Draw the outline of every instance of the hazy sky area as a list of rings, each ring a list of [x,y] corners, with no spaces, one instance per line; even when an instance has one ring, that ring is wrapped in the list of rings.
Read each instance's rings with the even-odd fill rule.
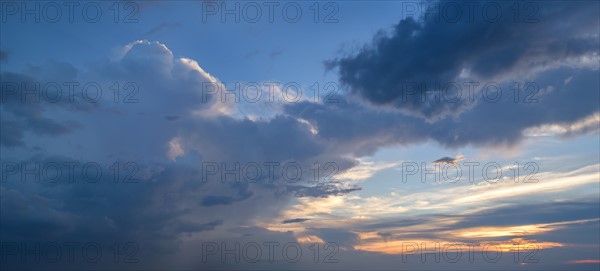
[[[156,1],[0,1],[0,270],[567,270],[600,270],[600,3],[596,1]]]

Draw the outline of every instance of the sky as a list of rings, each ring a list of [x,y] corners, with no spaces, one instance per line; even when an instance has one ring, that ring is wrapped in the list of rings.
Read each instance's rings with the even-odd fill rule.
[[[512,270],[599,270],[600,264],[600,4],[596,1],[207,1],[4,1],[0,1],[0,265],[3,270]]]

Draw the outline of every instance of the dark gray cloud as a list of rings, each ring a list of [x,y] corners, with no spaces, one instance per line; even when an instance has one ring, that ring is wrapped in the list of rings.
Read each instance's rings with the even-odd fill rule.
[[[327,62],[328,68],[338,68],[341,82],[348,87],[349,91],[376,105],[386,105],[429,118],[461,111],[469,106],[463,98],[457,103],[437,102],[432,99],[421,100],[421,94],[428,92],[442,92],[441,88],[435,86],[436,82],[442,85],[451,82],[462,82],[468,80],[495,82],[507,76],[519,76],[585,56],[597,56],[599,44],[598,31],[599,18],[598,3],[546,1],[532,2],[540,9],[535,15],[535,22],[515,21],[515,17],[510,15],[512,2],[502,1],[494,3],[500,6],[503,14],[497,21],[491,21],[478,11],[471,19],[468,5],[456,5],[456,1],[440,1],[438,11],[453,10],[458,6],[462,15],[457,22],[437,18],[446,14],[430,14],[419,21],[412,17],[404,18],[394,27],[390,34],[379,33],[373,41],[355,54],[341,57]],[[415,83],[419,85],[418,89],[410,89],[410,83]],[[482,7],[486,2],[480,2]]]
[[[355,185],[345,186],[336,185],[336,184],[327,183],[322,185],[312,186],[308,186],[288,185],[287,190],[292,193],[297,197],[314,197],[323,198],[331,196],[335,196],[347,194],[353,192],[362,190],[361,187]]]
[[[475,102],[469,109],[454,117],[441,119],[436,121],[424,121],[419,117],[404,114],[401,112],[366,106],[351,100],[341,100],[336,104],[319,104],[307,102],[288,105],[285,109],[288,114],[308,120],[320,131],[318,135],[331,147],[354,152],[359,155],[372,153],[380,147],[398,144],[412,144],[432,139],[444,147],[455,148],[470,145],[479,146],[514,145],[523,138],[525,130],[547,124],[569,125],[594,114],[599,111],[600,94],[597,90],[600,86],[597,68],[585,69],[557,68],[540,73],[537,77],[536,84],[539,88],[535,103],[515,102],[512,93],[502,94],[497,101],[492,102],[481,99]],[[504,90],[509,89],[510,84],[499,84]],[[598,124],[594,124],[588,131],[595,131]]]
[[[290,219],[282,221],[282,224],[300,223],[310,220],[311,219],[303,218],[297,218],[293,219]]]
[[[434,161],[433,162],[433,163],[446,164],[455,164],[461,159],[459,159],[456,157],[443,157]]]
[[[42,177],[38,183],[33,175],[23,181],[20,174],[4,176],[0,187],[2,220],[1,237],[3,241],[53,241],[60,240],[77,242],[90,241],[105,243],[129,241],[136,242],[146,250],[164,254],[175,253],[184,237],[190,234],[202,234],[242,224],[259,213],[266,215],[276,214],[281,205],[272,203],[288,200],[271,187],[242,184],[229,185],[211,182],[203,183],[197,176],[201,175],[196,167],[179,164],[138,164],[138,169],[133,176],[135,181],[131,183],[115,182],[115,177],[111,172],[111,164],[99,164],[103,173],[96,182],[88,182],[79,171],[84,164],[92,162],[65,157],[48,157],[37,155],[25,160],[13,159],[3,156],[3,163],[27,164],[30,169],[35,165],[42,167],[49,164],[62,165],[67,163],[81,165],[74,170],[74,175],[69,176],[64,168],[60,178],[51,182]],[[211,197],[215,199],[214,190],[224,194],[237,195],[236,202],[252,195],[257,195],[256,199],[248,198],[244,204],[233,207],[242,213],[234,217],[222,210],[231,210],[230,206],[209,204],[199,205],[202,201],[209,202]]]
[[[346,86],[351,95],[342,97],[337,104],[296,103],[285,107],[285,113],[307,120],[319,130],[318,134],[332,149],[349,151],[357,155],[367,155],[382,147],[397,144],[411,144],[433,140],[446,147],[514,145],[522,139],[527,129],[549,124],[568,126],[600,111],[599,79],[598,74],[599,22],[598,3],[593,4],[581,2],[533,2],[540,8],[535,23],[515,22],[513,16],[501,16],[497,22],[490,22],[477,13],[472,21],[467,15],[457,22],[438,20],[432,14],[420,21],[405,17],[389,34],[379,33],[373,42],[357,52],[329,62],[330,68],[338,68],[341,83]],[[432,87],[437,83],[442,85],[453,82],[460,84],[460,99],[453,99]],[[563,134],[562,137],[598,131],[596,124]],[[416,92],[403,88],[403,83],[415,83],[425,87]],[[484,86],[489,91],[491,85],[500,88],[498,96],[483,91]],[[445,5],[456,6],[454,2],[441,1],[438,10],[445,10]],[[510,10],[509,2],[499,2],[503,10]],[[479,85],[471,90],[466,82],[475,82]],[[516,97],[514,85],[520,86]],[[457,5],[465,8],[469,5]]]

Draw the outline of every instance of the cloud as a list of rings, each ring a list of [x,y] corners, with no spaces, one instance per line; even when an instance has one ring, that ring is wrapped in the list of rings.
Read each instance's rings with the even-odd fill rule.
[[[593,133],[598,134],[600,131],[600,112],[598,112],[585,118],[572,123],[564,123],[548,124],[530,128],[524,131],[524,135],[532,137],[543,136],[558,136],[564,138],[568,138],[580,135]]]
[[[72,81],[71,67],[68,64],[52,62],[43,68],[34,68],[44,80],[37,80],[33,77],[22,73],[2,72],[0,83],[1,98],[0,103],[2,106],[2,124],[12,129],[2,129],[1,135],[3,139],[1,145],[6,146],[13,146],[24,145],[23,139],[27,131],[38,135],[55,136],[67,134],[78,128],[81,124],[75,121],[56,120],[48,116],[53,112],[58,111],[76,112],[88,110],[94,105],[84,106],[76,106],[59,100],[58,102],[53,101],[53,94],[42,94],[43,89],[49,89],[52,87],[42,87],[51,85],[54,81],[47,81],[53,74],[47,74],[43,71],[49,71],[56,68],[61,75],[62,82],[68,82]],[[62,67],[70,71],[65,74],[60,72]]]
[[[363,197],[359,195],[337,196],[314,199],[306,199],[300,198],[299,202],[281,213],[281,217],[265,223],[265,227],[274,231],[293,231],[299,235],[306,234],[316,235],[327,242],[326,237],[304,230],[311,228],[330,228],[345,229],[360,233],[361,239],[382,241],[397,240],[428,240],[458,241],[505,240],[501,238],[533,238],[540,241],[549,240],[561,243],[575,242],[586,243],[593,241],[595,237],[587,235],[589,239],[575,237],[578,228],[582,232],[598,224],[598,203],[591,192],[588,196],[577,200],[549,200],[541,195],[563,195],[577,189],[588,189],[594,187],[597,165],[563,173],[547,172],[539,174],[540,183],[522,183],[516,184],[511,181],[506,183],[468,185],[425,192],[392,193],[388,195]],[[302,226],[291,224],[280,224],[281,220],[293,219],[298,217],[309,218]],[[558,231],[565,231],[565,238],[555,237]]]
[[[203,197],[200,204],[207,207],[218,205],[229,205],[235,202],[243,201],[251,197],[253,193],[247,189],[249,189],[247,184],[241,183],[235,183],[230,186],[235,188],[239,190],[237,191],[237,195],[232,196],[214,195],[210,195]]]
[[[327,216],[322,213],[305,222],[301,227],[292,225],[268,226],[273,230],[284,231],[292,229],[300,238],[306,235],[314,236],[326,242],[340,241],[339,237],[327,233],[327,229],[335,228],[339,232],[352,231],[357,238],[346,239],[345,244],[353,246],[353,249],[388,254],[401,254],[404,248],[402,246],[409,243],[418,244],[426,243],[428,247],[452,243],[475,245],[474,250],[482,250],[483,245],[498,245],[491,250],[514,251],[514,244],[519,243],[523,249],[527,246],[543,249],[557,248],[575,244],[592,245],[598,238],[597,234],[589,234],[599,224],[599,219],[596,215],[598,210],[597,199],[592,199],[577,201],[549,201],[538,203],[513,204],[509,205],[493,205],[473,211],[459,211],[455,210],[441,214],[419,214],[411,212],[403,215],[399,214],[384,216],[350,218],[346,216]],[[347,210],[353,210],[352,205],[343,202],[334,206]],[[316,215],[324,210],[315,210]],[[349,216],[356,215],[352,211]],[[308,204],[304,209],[310,209]]]
[[[576,129],[574,135],[593,131],[594,116],[598,113],[598,106],[600,82],[597,68],[581,69],[560,68],[541,72],[536,81],[539,91],[535,103],[515,102],[512,94],[501,95],[498,101],[493,102],[480,100],[471,105],[471,108],[454,117],[440,119],[433,121],[426,121],[419,117],[401,112],[378,107],[367,106],[352,99],[341,99],[337,104],[320,104],[308,102],[287,105],[283,110],[288,114],[306,120],[319,131],[316,135],[330,144],[331,148],[350,151],[358,156],[373,154],[377,149],[388,146],[421,143],[431,140],[438,142],[442,147],[455,148],[469,146],[485,147],[494,146],[515,146],[529,133],[528,129],[548,125],[558,124],[570,127],[590,127],[590,129]],[[500,88],[508,90],[511,84],[503,83]],[[564,78],[573,77],[568,84],[564,84]]]
[[[203,206],[225,205],[228,205],[238,200],[232,197],[226,196],[207,196],[202,199],[201,204]]]
[[[380,171],[384,170],[398,167],[400,164],[400,162],[371,162],[358,159],[359,163],[355,166],[345,171],[335,175],[336,179],[359,181],[364,180],[370,178],[375,174]]]
[[[323,197],[348,194],[361,189],[357,186],[340,184],[320,186],[306,182],[313,178],[311,164],[335,162],[340,171],[355,166],[356,161],[337,152],[330,152],[326,144],[314,135],[306,124],[291,116],[278,114],[270,118],[253,120],[233,115],[238,105],[202,95],[203,86],[208,84],[218,90],[219,80],[201,68],[193,59],[179,58],[164,44],[147,41],[136,41],[117,49],[112,58],[102,58],[82,68],[58,62],[27,66],[22,72],[3,72],[3,95],[6,82],[61,82],[65,80],[81,82],[96,82],[107,90],[115,81],[123,86],[128,82],[136,83],[138,103],[115,102],[110,91],[94,105],[79,98],[53,103],[42,101],[23,104],[20,99],[21,88],[2,103],[2,161],[41,165],[71,163],[82,165],[94,162],[102,167],[103,173],[97,183],[88,183],[79,176],[69,182],[65,173],[57,183],[31,181],[23,183],[18,174],[12,175],[0,185],[2,215],[2,241],[80,241],[92,238],[108,248],[110,241],[123,240],[135,242],[145,249],[145,260],[164,259],[177,256],[180,250],[196,240],[209,239],[218,241],[230,238],[231,230],[244,225],[253,225],[256,217],[276,217],[294,197]],[[231,182],[222,182],[220,174],[204,178],[202,164],[206,162],[224,164],[229,168],[236,163],[242,164],[271,162],[281,164],[272,175],[274,182],[269,182],[265,171],[255,184],[237,177]],[[133,161],[135,183],[115,182],[114,164],[123,166]],[[294,162],[302,166],[302,177],[297,183],[285,182],[281,165]],[[260,235],[264,230],[253,229],[248,234]],[[126,176],[132,168],[120,168]],[[45,233],[41,237],[29,233]]]
[[[284,112],[309,122],[322,138],[334,148],[349,150],[357,156],[368,155],[385,146],[414,144],[434,140],[444,147],[453,148],[468,146],[515,146],[526,136],[558,131],[557,135],[564,137],[596,132],[600,83],[598,77],[598,48],[599,43],[597,10],[579,3],[535,2],[540,7],[538,23],[515,23],[510,16],[502,16],[498,22],[489,22],[480,17],[470,22],[467,17],[457,22],[437,21],[432,15],[419,22],[412,18],[406,18],[394,27],[391,34],[379,33],[372,43],[355,53],[334,60],[328,63],[338,70],[341,83],[346,86],[350,95],[341,97],[336,104],[320,104],[308,102],[286,105]],[[441,89],[433,87],[437,84],[456,83],[461,86],[458,100],[442,98],[435,99],[435,95],[444,95]],[[427,86],[416,92],[402,88],[403,83],[423,83]],[[491,99],[483,94],[483,88],[489,90],[491,85],[499,89],[497,98]],[[467,82],[478,82],[471,95],[469,88],[461,85]],[[453,2],[441,1],[439,10],[444,10],[446,4],[454,6]],[[554,18],[560,16],[571,23],[566,26]],[[498,3],[505,10],[509,3]],[[514,88],[520,86],[516,97]],[[458,5],[465,8],[469,5]]]
[[[303,218],[296,218],[294,219],[289,219],[282,221],[282,224],[299,223],[301,223],[309,220],[311,219]]]
[[[348,87],[350,93],[356,94],[375,105],[387,106],[431,119],[469,109],[464,98],[457,102],[422,100],[422,95],[443,91],[436,83],[443,85],[452,82],[462,83],[470,80],[492,82],[500,82],[510,78],[522,78],[522,74],[531,78],[541,71],[565,65],[570,62],[576,63],[590,57],[597,63],[599,42],[597,9],[580,3],[535,2],[540,11],[536,15],[536,23],[515,22],[513,16],[501,16],[497,21],[491,22],[476,11],[474,18],[462,15],[457,22],[437,19],[445,14],[428,14],[421,22],[411,17],[403,18],[388,35],[382,31],[376,35],[372,43],[366,46],[353,55],[344,56],[328,62],[328,68],[338,68],[341,82]],[[458,7],[461,14],[469,14],[469,5],[458,5],[451,1],[439,1],[438,13],[448,9],[453,10]],[[510,12],[510,2],[495,2],[505,12]],[[410,83],[416,83],[419,87],[410,89]]]
[[[303,186],[291,185],[287,186],[287,190],[293,193],[297,197],[307,197],[326,198],[330,196],[338,196],[350,193],[356,191],[362,190],[362,188],[358,186],[354,185],[347,186],[331,183],[321,184],[323,185],[311,186]]]
[[[306,230],[308,234],[317,236],[321,239],[325,241],[334,243],[339,246],[343,249],[347,249],[356,243],[358,239],[358,235],[351,231],[345,229],[333,228],[310,228]]]
[[[24,144],[23,138],[24,136],[24,130],[22,126],[20,126],[18,122],[2,119],[0,119],[0,125],[4,128],[0,130],[0,142],[2,146],[9,147],[20,146]]]
[[[206,223],[197,223],[189,222],[181,223],[176,227],[178,227],[177,231],[179,232],[188,233],[195,233],[212,230],[219,226],[223,224],[223,220],[217,220]]]
[[[434,161],[433,163],[436,164],[446,164],[455,165],[460,161],[464,159],[464,155],[460,154],[455,157],[443,157]]]
[[[338,172],[351,172],[349,179],[362,179],[396,164],[371,164],[353,157],[367,155],[384,146],[424,142],[432,139],[451,147],[473,144],[494,144],[498,142],[517,142],[525,128],[547,123],[573,123],[588,115],[594,105],[594,70],[563,71],[546,75],[561,82],[548,84],[540,105],[516,107],[516,113],[506,112],[506,102],[487,111],[488,104],[477,104],[458,118],[431,122],[397,111],[368,106],[347,98],[330,105],[306,102],[285,106],[282,111],[267,118],[254,119],[236,114],[239,105],[217,101],[213,96],[203,100],[202,87],[207,83],[215,87],[222,83],[191,59],[179,58],[164,44],[147,41],[135,41],[118,49],[116,55],[81,68],[58,62],[28,67],[22,72],[8,73],[8,81],[28,82],[46,80],[64,80],[91,81],[109,85],[113,82],[135,82],[139,89],[139,102],[131,104],[116,103],[107,95],[96,105],[83,103],[29,104],[25,107],[14,97],[2,104],[2,128],[1,134],[3,159],[44,164],[70,162],[85,163],[93,160],[107,168],[116,161],[135,161],[139,167],[135,175],[139,181],[130,185],[116,182],[110,174],[103,175],[98,183],[86,183],[79,180],[74,184],[21,183],[16,175],[0,186],[3,218],[1,240],[84,240],[90,236],[99,240],[131,240],[144,245],[145,251],[156,253],[146,259],[164,259],[181,251],[201,246],[198,240],[228,240],[233,233],[237,237],[272,238],[276,240],[305,240],[336,241],[350,249],[361,238],[350,226],[379,233],[379,238],[393,238],[398,236],[391,226],[441,230],[467,219],[450,215],[415,217],[403,221],[371,220],[383,217],[393,217],[415,209],[431,211],[433,203],[470,208],[482,199],[503,200],[534,192],[550,193],[593,183],[592,174],[558,174],[546,182],[522,188],[505,185],[444,190],[439,194],[418,193],[414,195],[360,197],[355,194],[361,187],[343,182],[311,183],[314,162],[336,162]],[[257,162],[297,163],[302,166],[302,176],[298,182],[287,182],[281,170],[274,172],[274,182],[268,182],[264,173],[256,184],[242,181],[222,182],[220,174],[203,178],[202,162],[231,164]],[[546,109],[559,104],[571,110],[564,115]],[[255,227],[258,217],[277,225],[260,224],[266,228]],[[566,98],[581,94],[584,104]],[[33,232],[43,232],[44,236],[28,236]],[[508,116],[495,117],[498,112],[505,112]],[[571,78],[565,86],[564,76]],[[511,114],[529,117],[520,119]],[[502,130],[513,125],[516,129]],[[288,209],[291,199],[295,205]],[[415,232],[425,238],[424,232]]]

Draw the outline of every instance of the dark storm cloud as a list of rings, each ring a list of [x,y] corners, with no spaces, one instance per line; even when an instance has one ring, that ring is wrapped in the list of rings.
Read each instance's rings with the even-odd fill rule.
[[[32,180],[21,182],[20,178],[4,180],[0,189],[0,195],[2,219],[0,237],[5,242],[20,242],[28,244],[55,242],[73,242],[81,244],[93,242],[106,249],[115,244],[133,243],[140,249],[134,257],[145,263],[159,258],[164,259],[178,253],[182,238],[186,236],[208,233],[223,227],[224,221],[212,211],[202,210],[194,202],[204,195],[202,184],[195,179],[198,174],[193,168],[173,164],[169,165],[141,166],[137,176],[140,182],[132,183],[115,183],[111,174],[104,174],[97,183],[91,183],[76,177],[71,184],[60,179],[59,184],[36,183]],[[81,166],[85,161],[56,157],[39,159],[39,157],[25,162],[51,163],[78,162]],[[75,267],[61,262],[52,266],[56,268],[67,269]],[[176,193],[178,197],[169,196],[165,191]],[[95,267],[103,266],[104,262],[96,262]],[[13,262],[3,262],[10,267]],[[103,165],[107,172],[110,165]],[[29,267],[34,263],[28,260]]]
[[[342,157],[341,152],[330,152],[327,144],[312,135],[307,125],[290,116],[282,115],[266,120],[239,119],[226,114],[202,115],[198,111],[214,113],[213,106],[227,106],[202,100],[202,84],[218,81],[190,62],[174,58],[170,50],[160,43],[137,41],[124,48],[123,55],[115,60],[103,60],[84,69],[72,69],[61,62],[49,67],[30,65],[24,73],[10,73],[8,81],[64,80],[92,81],[96,82],[133,81],[139,85],[140,103],[126,104],[102,103],[87,110],[75,108],[76,114],[68,114],[86,125],[68,132],[80,145],[71,147],[70,140],[62,137],[51,145],[43,145],[38,142],[40,132],[51,129],[42,123],[22,120],[39,116],[52,120],[65,120],[64,115],[55,115],[58,110],[68,111],[79,105],[33,103],[23,105],[15,94],[2,104],[2,161],[51,164],[96,162],[101,165],[105,172],[96,184],[77,179],[72,183],[62,179],[56,184],[31,182],[21,183],[19,175],[14,175],[1,185],[2,241],[96,241],[108,247],[110,242],[136,242],[150,255],[144,259],[164,258],[176,254],[189,236],[219,240],[229,236],[228,229],[251,224],[256,217],[268,219],[278,217],[288,201],[295,196],[323,197],[350,193],[360,188],[337,186],[312,187],[304,182],[313,176],[309,166],[316,162],[336,162],[340,171],[354,166],[356,161]],[[255,162],[297,163],[303,167],[302,179],[292,185],[282,180],[281,165],[273,177],[274,183],[266,182],[267,173],[257,183],[235,182],[221,182],[219,173],[211,178],[202,178],[202,162],[233,164]],[[115,161],[134,161],[138,167],[135,183],[115,182],[111,166]],[[168,157],[170,142],[175,138],[185,152],[176,157]],[[23,148],[7,154],[5,145],[41,145],[41,149]],[[23,136],[28,132],[34,132],[32,137]],[[47,158],[44,153],[55,154]]]
[[[433,140],[446,147],[514,145],[522,139],[527,129],[549,124],[568,126],[598,112],[600,99],[598,74],[599,18],[597,3],[579,2],[535,2],[540,8],[536,23],[514,22],[512,16],[502,16],[498,22],[490,22],[482,18],[452,22],[437,20],[430,14],[420,22],[410,18],[403,19],[390,35],[379,33],[372,43],[355,54],[339,58],[328,63],[339,70],[340,80],[354,95],[345,97],[335,104],[319,104],[307,102],[287,105],[284,112],[308,121],[317,128],[319,137],[329,144],[330,148],[349,151],[357,155],[368,155],[382,147],[398,144],[411,144]],[[456,82],[460,84],[472,81],[481,85],[473,88],[473,94],[465,94],[471,90],[463,84],[458,92],[462,95],[458,100],[434,98],[411,91],[403,91],[402,83],[424,83],[428,88],[438,83]],[[490,84],[499,88],[499,96],[492,99],[483,95],[483,87]],[[597,131],[597,125],[590,125],[564,134],[563,136],[576,135]],[[439,89],[420,89],[424,92],[441,94]],[[518,99],[511,87],[516,84],[520,86]],[[508,2],[500,2],[504,10],[509,10]],[[441,1],[439,11],[449,2]],[[532,83],[528,89],[523,88],[527,82]]]
[[[0,190],[2,221],[1,237],[3,241],[33,241],[40,242],[57,240],[79,242],[90,241],[102,243],[103,247],[111,242],[134,241],[148,251],[153,251],[159,255],[176,253],[183,237],[189,234],[198,234],[242,224],[248,219],[259,213],[272,214],[276,206],[270,208],[266,207],[276,201],[287,200],[279,195],[279,199],[273,198],[274,191],[260,186],[235,185],[227,186],[217,183],[203,183],[198,179],[199,171],[194,167],[178,164],[138,164],[139,170],[134,174],[135,181],[130,183],[116,182],[111,171],[111,164],[100,164],[103,174],[94,182],[88,182],[77,170],[90,161],[82,161],[66,157],[46,157],[37,155],[29,159],[19,160],[3,157],[3,163],[11,162],[27,164],[30,170],[36,164],[42,167],[49,164],[62,165],[68,163],[80,165],[69,178],[65,171],[57,181],[50,182],[42,178],[40,182],[35,181],[34,175],[23,181],[20,174],[14,174],[2,179]],[[206,208],[196,203],[211,196],[214,190],[224,194],[236,194],[240,197],[257,194],[259,198],[234,207],[242,213],[233,217],[222,209],[215,209],[216,205]]]
[[[471,145],[479,146],[512,145],[520,141],[523,137],[526,129],[548,124],[568,125],[594,114],[599,111],[600,85],[597,69],[583,69],[559,68],[539,73],[535,84],[539,87],[534,103],[514,102],[512,93],[502,94],[497,101],[492,102],[480,100],[473,104],[471,108],[452,118],[446,118],[432,122],[424,121],[418,117],[407,115],[396,111],[370,107],[351,101],[341,100],[336,104],[319,104],[307,102],[288,105],[285,109],[287,113],[308,120],[320,131],[317,136],[330,143],[330,146],[352,151],[358,154],[369,154],[384,146],[398,144],[411,144],[433,139],[443,146],[453,148]],[[597,130],[597,124],[579,131],[578,133]],[[511,84],[498,84],[503,89],[508,89]]]
[[[201,186],[192,178],[197,172],[190,168],[179,166],[140,166],[140,171],[136,173],[135,182],[120,186],[116,183],[113,175],[109,174],[110,164],[101,164],[103,173],[96,182],[89,182],[76,169],[71,177],[63,171],[60,179],[53,182],[41,179],[39,183],[31,177],[23,183],[18,173],[3,181],[2,214],[7,216],[6,221],[3,216],[3,239],[11,239],[12,235],[21,232],[44,232],[48,238],[61,236],[67,239],[82,240],[88,234],[98,239],[112,235],[116,238],[123,238],[133,240],[158,232],[168,237],[175,237],[179,231],[179,223],[188,223],[185,227],[189,232],[190,224],[181,218],[187,211],[176,206],[177,202],[163,197],[165,191],[196,190]],[[66,157],[50,157],[36,156],[23,161],[17,161],[18,164],[25,163],[31,168],[35,165],[45,166],[50,164],[61,165],[67,163],[80,165],[79,169],[91,161],[82,161]],[[62,223],[64,227],[57,228],[45,226]],[[47,221],[43,223],[28,223],[29,220]],[[14,161],[3,156],[3,163]],[[9,206],[20,206],[23,208],[13,208]],[[130,197],[134,194],[140,197]]]
[[[440,1],[439,12],[461,6],[461,17],[457,22],[435,18],[444,14],[429,14],[421,22],[411,17],[403,19],[395,26],[390,34],[379,33],[371,43],[353,55],[345,56],[328,62],[328,68],[338,68],[340,80],[349,90],[375,105],[386,105],[429,118],[449,113],[462,111],[467,106],[464,100],[455,103],[427,101],[422,101],[419,95],[412,94],[407,83],[424,83],[425,87],[419,87],[418,92],[441,92],[439,88],[434,87],[436,83],[461,82],[459,76],[465,71],[470,79],[494,81],[505,76],[527,74],[533,70],[550,66],[586,55],[597,54],[599,45],[598,36],[598,3],[575,1],[571,2],[547,1],[533,2],[539,9],[534,22],[515,22],[510,7],[513,3],[507,1],[493,2],[500,5],[504,15],[497,21],[491,21],[483,17],[481,12],[476,12],[473,21],[469,16],[469,5],[457,5],[455,1]],[[480,2],[478,6],[484,6],[486,2]]]

